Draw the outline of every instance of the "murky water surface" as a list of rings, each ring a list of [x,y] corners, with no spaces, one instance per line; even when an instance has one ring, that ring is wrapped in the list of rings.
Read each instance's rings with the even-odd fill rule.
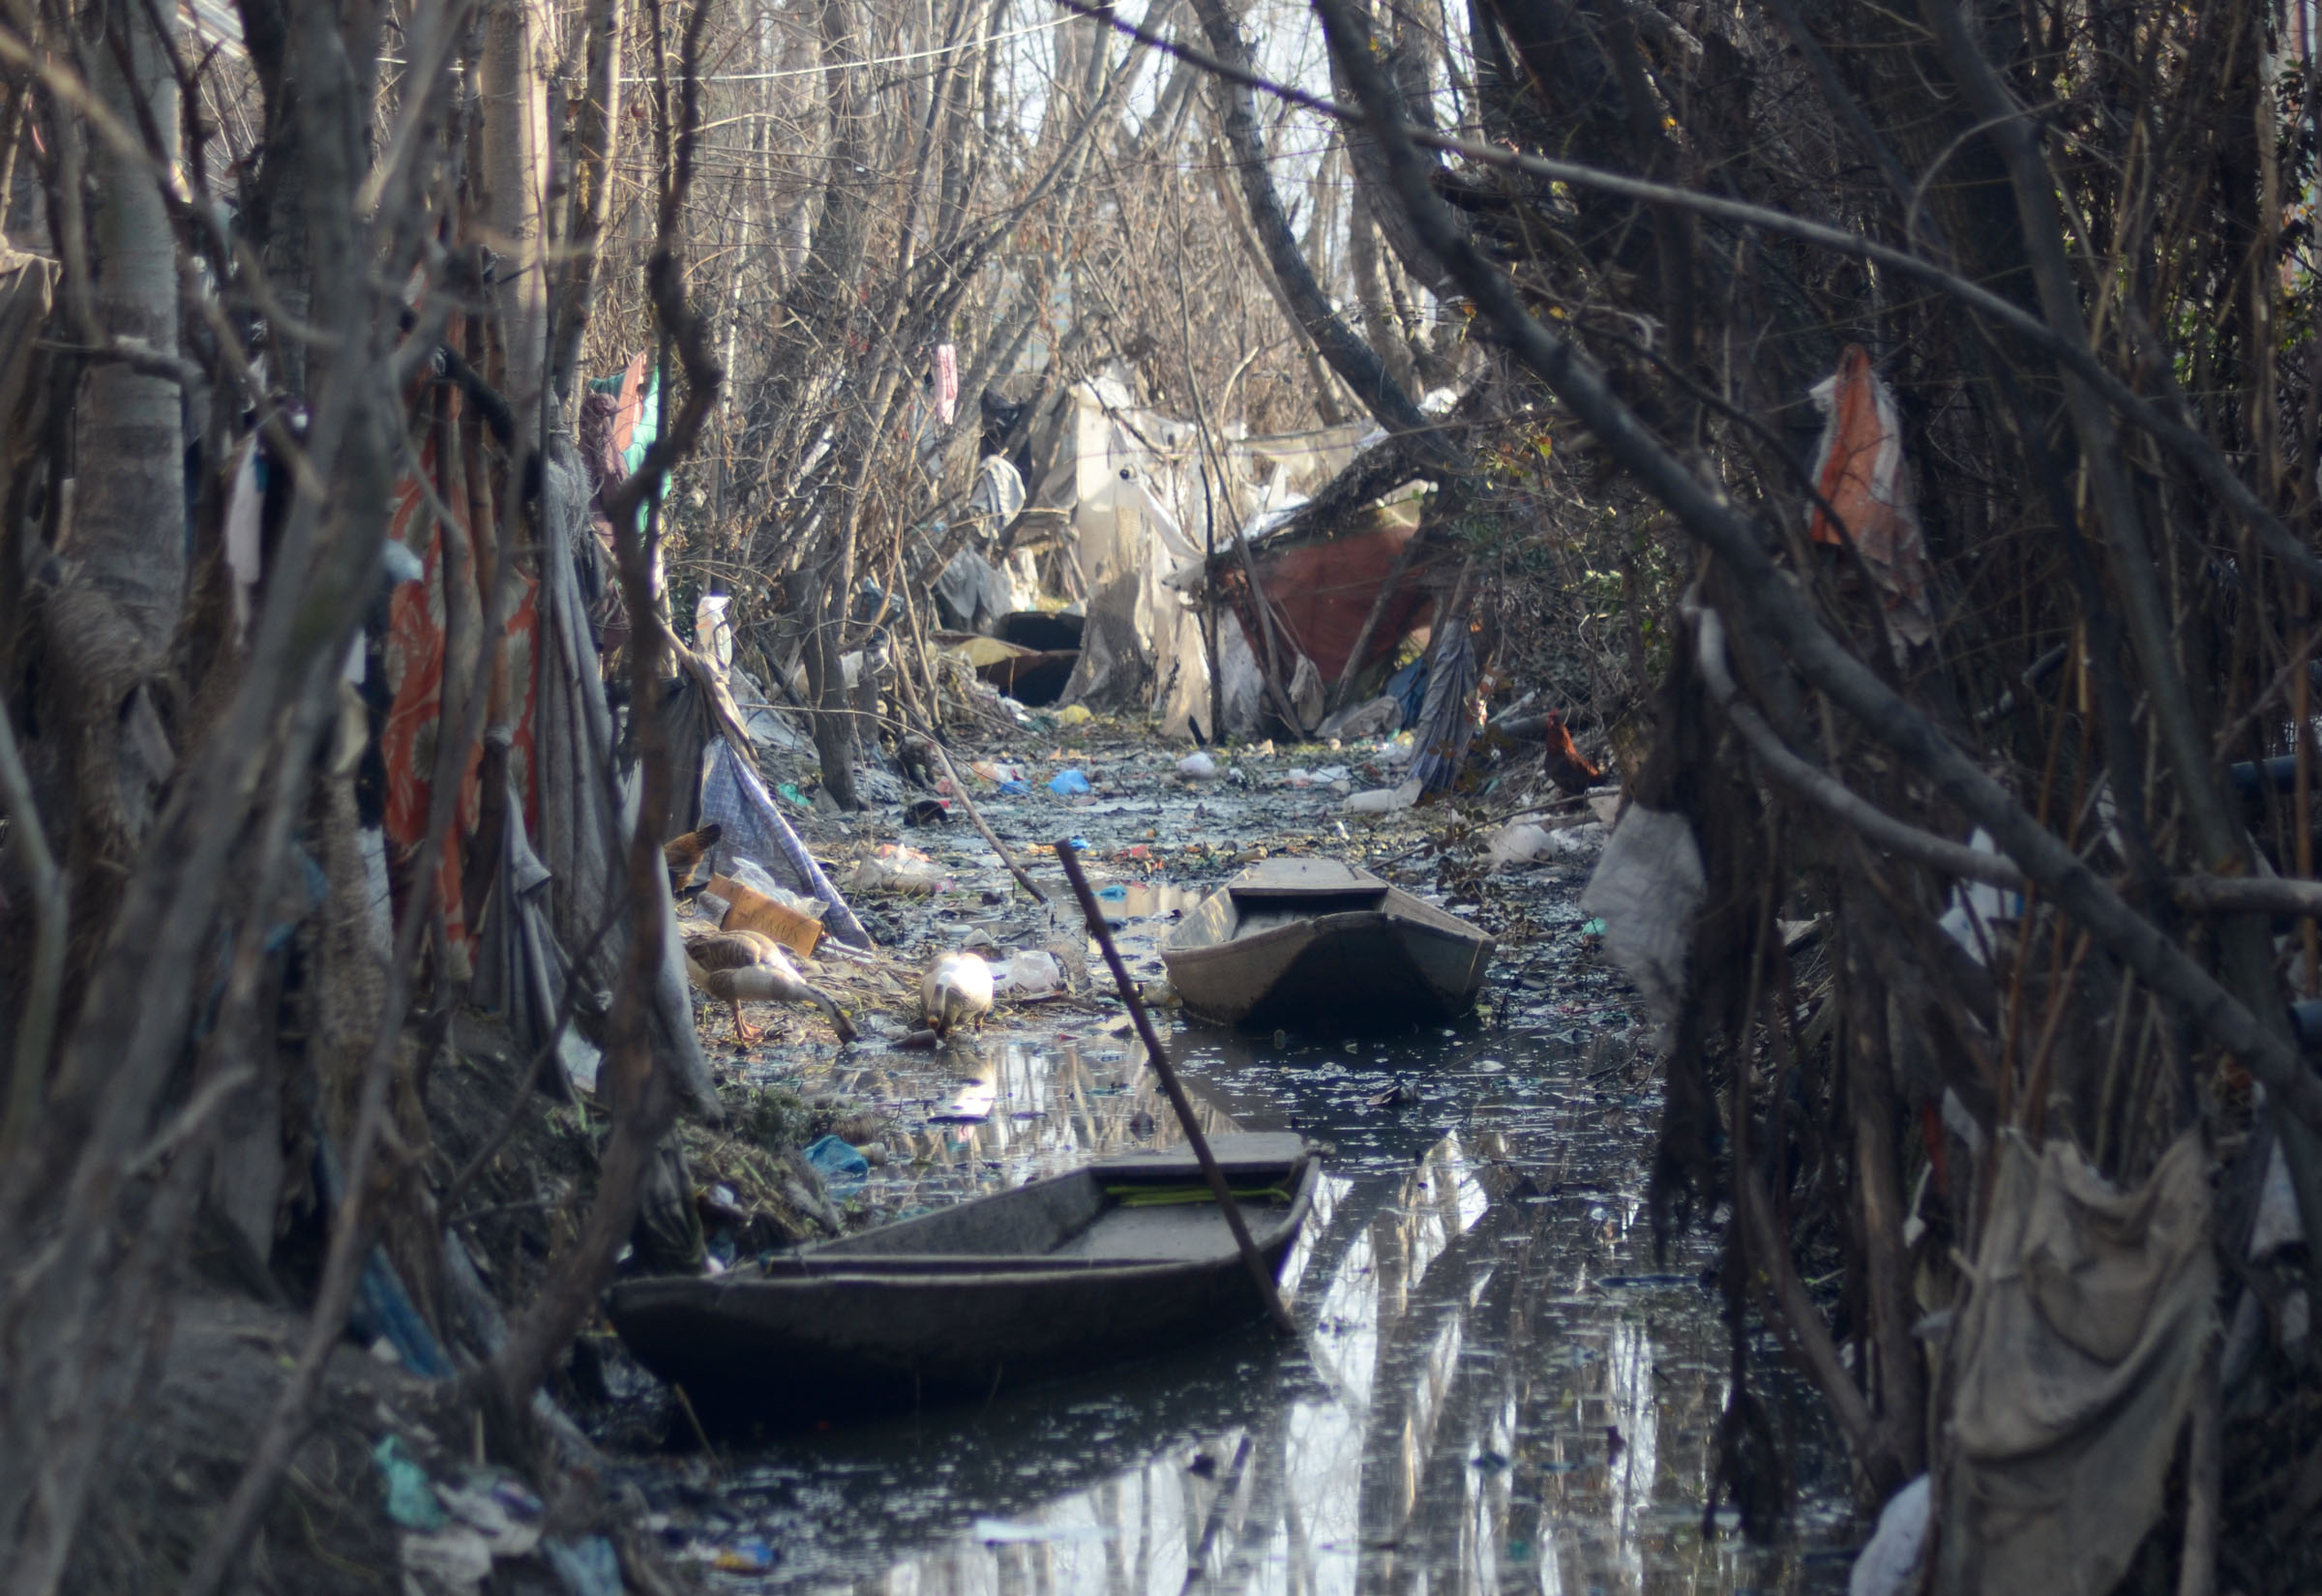
[[[1510,1020],[1382,1041],[1177,1030],[1172,1044],[1214,1128],[1296,1129],[1331,1149],[1322,1198],[1287,1272],[1303,1336],[1294,1345],[1255,1330],[1166,1359],[1003,1396],[989,1404],[833,1431],[723,1457],[697,1471],[668,1522],[702,1554],[769,1570],[712,1576],[741,1589],[942,1596],[1188,1596],[1197,1591],[1363,1596],[1373,1592],[1734,1592],[1845,1588],[1844,1469],[1800,1389],[1778,1371],[1760,1376],[1797,1460],[1802,1504],[1793,1534],[1772,1549],[1744,1546],[1725,1513],[1705,1537],[1703,1517],[1731,1355],[1716,1295],[1706,1286],[1713,1242],[1698,1227],[1656,1259],[1641,1194],[1656,1105],[1615,999],[1574,985],[1569,966],[1545,948],[1501,972],[1488,1002]],[[1125,1034],[1019,1028],[936,1058],[879,1060],[911,1153],[874,1172],[866,1199],[902,1212],[1070,1167],[1097,1152],[1177,1139],[1168,1109]],[[1155,893],[1122,908],[1129,920],[1183,906]]]

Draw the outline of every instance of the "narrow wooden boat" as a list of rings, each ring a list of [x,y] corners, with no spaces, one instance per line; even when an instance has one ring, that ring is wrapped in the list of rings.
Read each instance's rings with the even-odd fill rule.
[[[1381,1029],[1453,1017],[1470,1008],[1481,987],[1496,944],[1491,936],[1466,922],[1341,861],[1295,858],[1264,861],[1234,876],[1162,940],[1161,957],[1187,1010],[1222,1023],[1307,1030]]]
[[[1113,1157],[1054,1178],[709,1278],[645,1278],[614,1286],[608,1312],[624,1344],[654,1373],[681,1388],[705,1426],[729,1431],[755,1422],[817,1423],[920,1406],[1171,1348],[1263,1317],[1257,1287],[1188,1148]],[[1211,1140],[1266,1264],[1278,1270],[1310,1208],[1320,1167],[1295,1133],[1218,1136]]]

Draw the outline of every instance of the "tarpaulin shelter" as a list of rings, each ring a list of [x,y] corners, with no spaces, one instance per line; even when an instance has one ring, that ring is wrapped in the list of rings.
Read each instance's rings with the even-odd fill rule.
[[[1051,399],[1031,430],[1039,480],[1030,504],[1064,515],[1070,531],[1052,579],[1064,598],[1085,606],[1082,653],[1062,700],[1109,709],[1149,706],[1158,713],[1165,734],[1212,736],[1209,653],[1197,600],[1188,596],[1187,571],[1198,574],[1210,547],[1230,548],[1235,530],[1302,502],[1346,467],[1373,433],[1361,427],[1320,429],[1278,437],[1204,436],[1198,427],[1136,404],[1121,372],[1111,371],[1072,385]],[[1229,629],[1219,639],[1219,666],[1226,679],[1229,728],[1235,724],[1234,703],[1248,697],[1256,667],[1245,641]]]

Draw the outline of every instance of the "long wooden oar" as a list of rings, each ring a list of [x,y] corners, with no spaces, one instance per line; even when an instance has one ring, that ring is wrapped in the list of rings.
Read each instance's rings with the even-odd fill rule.
[[[1164,1049],[1136,987],[1110,935],[1102,911],[1069,842],[1057,841],[1053,846],[1082,907],[1090,934],[1095,938],[1211,1192],[1219,1205],[1273,1322],[1286,1334],[1296,1336],[1296,1326],[1281,1298],[1274,1277],[1259,1251],[1227,1180],[1198,1122],[1192,1105]]]

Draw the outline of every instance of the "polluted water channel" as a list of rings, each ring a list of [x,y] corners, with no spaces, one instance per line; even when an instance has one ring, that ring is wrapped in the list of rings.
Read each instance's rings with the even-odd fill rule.
[[[1748,1545],[1729,1509],[1704,1520],[1732,1361],[1711,1229],[1697,1223],[1656,1258],[1643,1195],[1658,1101],[1627,1030],[1578,1029],[1551,1004],[1503,1029],[1472,1023],[1386,1041],[1238,1036],[1181,1026],[1169,1043],[1208,1131],[1295,1129],[1325,1150],[1327,1176],[1284,1275],[1300,1333],[1293,1342],[1265,1327],[1072,1379],[1003,1390],[994,1400],[729,1447],[640,1478],[660,1526],[726,1588],[804,1592],[1187,1596],[1198,1590],[1269,1593],[1843,1591],[1852,1549],[1843,1457],[1771,1340],[1753,1338],[1754,1387],[1773,1410],[1798,1489],[1793,1516],[1773,1545]],[[865,1198],[908,1213],[919,1181],[937,1200],[1011,1186],[1106,1154],[1181,1139],[1134,1039],[1102,1031],[990,1038],[930,1066],[917,1157],[867,1172]]]

